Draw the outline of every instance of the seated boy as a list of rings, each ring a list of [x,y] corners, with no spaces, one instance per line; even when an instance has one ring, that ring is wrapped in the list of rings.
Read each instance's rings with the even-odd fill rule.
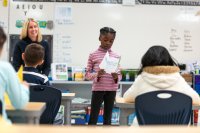
[[[22,59],[24,60],[25,66],[23,72],[23,76],[24,80],[28,82],[31,85],[50,85],[49,82],[48,77],[44,75],[40,74],[36,68],[37,66],[42,64],[44,60],[44,48],[39,44],[33,43],[27,46],[26,45],[25,51],[22,55]]]

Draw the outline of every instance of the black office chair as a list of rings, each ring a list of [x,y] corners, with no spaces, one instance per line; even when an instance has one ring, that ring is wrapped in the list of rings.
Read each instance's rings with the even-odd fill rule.
[[[0,99],[0,117],[2,115],[2,111],[3,107],[2,108],[3,104],[2,106],[2,101]]]
[[[30,101],[33,102],[45,102],[46,104],[46,108],[42,115],[41,114],[40,120],[40,124],[53,124],[55,118],[57,113],[58,113],[59,108],[61,103],[61,91],[57,89],[50,86],[38,85],[34,85],[36,86],[30,86]]]
[[[192,112],[192,99],[188,96],[184,94],[178,92],[170,91],[152,91],[154,92],[150,92],[142,94],[136,97],[135,101],[135,105],[136,115],[139,125],[161,125],[159,124],[166,125],[173,124],[184,125],[189,124]]]

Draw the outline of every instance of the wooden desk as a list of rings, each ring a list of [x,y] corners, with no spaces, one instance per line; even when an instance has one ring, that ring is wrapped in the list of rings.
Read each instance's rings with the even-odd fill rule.
[[[13,118],[11,117],[20,118],[26,118],[29,124],[39,124],[40,117],[45,109],[46,107],[46,103],[38,102],[29,102],[25,107],[24,109],[15,109],[10,105],[6,105],[6,110],[8,117]]]
[[[62,93],[62,99],[61,104],[64,105],[64,124],[67,125],[71,125],[71,107],[72,99],[74,99],[75,95],[75,93]]]
[[[30,125],[6,125],[0,124],[1,133],[45,133],[43,132],[52,133],[80,133],[78,132],[85,133],[124,133],[122,132],[131,133],[199,133],[200,131],[200,127],[195,127],[189,126],[191,127],[183,126],[141,126],[143,127],[127,126],[48,126],[44,125],[40,126]]]
[[[123,98],[122,97],[118,97],[116,98],[116,102],[115,106],[120,108],[120,125],[128,125],[128,116],[134,112],[135,112],[135,103],[129,103],[125,102]],[[193,105],[192,109],[194,110],[198,110],[200,109],[200,105]]]

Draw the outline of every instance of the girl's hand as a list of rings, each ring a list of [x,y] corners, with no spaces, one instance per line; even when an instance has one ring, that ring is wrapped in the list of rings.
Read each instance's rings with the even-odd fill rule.
[[[111,73],[112,76],[115,82],[116,84],[118,80],[118,73]]]
[[[99,78],[104,74],[105,74],[105,73],[104,69],[100,69],[97,74],[98,79]]]
[[[105,74],[105,73],[104,69],[100,69],[97,74],[97,81],[98,83],[100,79],[103,74]]]

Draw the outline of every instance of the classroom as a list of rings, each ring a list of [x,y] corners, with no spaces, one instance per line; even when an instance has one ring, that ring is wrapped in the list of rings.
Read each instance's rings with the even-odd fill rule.
[[[150,132],[158,131],[163,132],[190,132],[195,133],[200,131],[200,115],[198,114],[200,107],[200,54],[199,50],[200,34],[200,0],[0,0],[0,26],[7,37],[2,45],[1,39],[3,38],[0,28],[0,43],[3,47],[0,46],[0,60],[3,64],[0,68],[0,89],[4,89],[0,93],[0,130],[6,133],[29,132],[41,132],[45,131],[52,132],[78,132],[82,131],[87,132],[102,132],[106,131],[117,132]],[[8,84],[4,79],[8,80],[9,84],[26,86],[27,90],[20,95],[21,105],[14,104],[15,94],[10,92],[14,87]],[[142,99],[139,106],[139,98],[146,94],[152,94],[149,100]],[[33,61],[36,57],[40,58],[32,67],[29,58]],[[9,74],[4,71],[3,67],[7,66],[9,63],[8,70],[13,69]],[[167,114],[165,120],[161,120],[158,115],[164,115],[164,111]],[[13,71],[18,77],[7,78]],[[152,114],[142,115],[149,111],[155,112]],[[158,105],[152,102],[160,102]],[[38,48],[37,44],[42,44]],[[151,97],[156,94],[156,98]],[[151,100],[159,98],[157,101]],[[6,66],[4,62],[8,63]]]

